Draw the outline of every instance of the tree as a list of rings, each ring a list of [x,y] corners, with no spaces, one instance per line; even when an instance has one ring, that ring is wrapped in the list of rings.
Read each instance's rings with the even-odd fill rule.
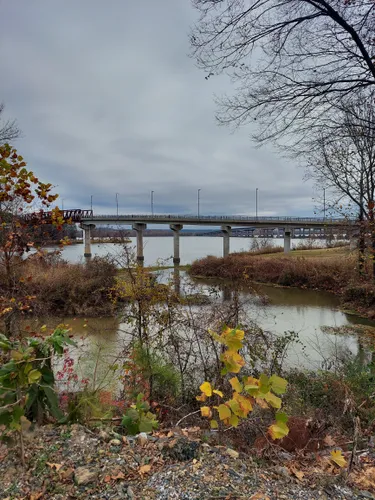
[[[3,103],[0,103],[0,145],[11,142],[20,136],[21,132],[17,125],[16,120],[3,120],[1,115],[3,114],[5,106]]]
[[[191,35],[191,42],[198,65],[208,73],[207,78],[222,72],[228,73],[235,84],[235,93],[220,100],[219,123],[224,124],[241,125],[255,119],[261,128],[254,137],[261,142],[271,140],[280,143],[281,138],[289,140],[288,147],[299,146],[300,141],[308,137],[313,129],[323,125],[329,112],[340,106],[342,99],[358,91],[373,88],[375,84],[374,44],[373,29],[375,18],[375,4],[372,0],[193,0],[193,4],[200,11],[201,16]]]
[[[42,183],[31,171],[26,168],[26,163],[13,147],[7,144],[0,147],[0,183],[2,187],[0,194],[0,315],[5,321],[7,335],[15,333],[17,320],[20,312],[27,311],[30,307],[30,302],[33,298],[22,294],[22,285],[24,278],[21,273],[22,265],[22,257],[33,245],[33,235],[46,220],[36,217],[29,221],[25,220],[23,214],[32,207],[32,203],[39,202],[42,207],[47,207],[57,199],[58,195],[51,194],[52,184]],[[52,222],[58,226],[62,224],[61,213],[57,206],[52,212]]]
[[[359,222],[359,248],[360,252],[359,263],[359,268],[362,273],[364,269],[365,237],[368,231],[371,235],[373,257],[375,250],[374,204],[375,196],[375,111],[373,107],[373,98],[366,100],[343,102],[340,110],[330,128],[322,129],[313,139],[310,155],[307,160],[308,176],[316,180],[319,186],[329,188],[333,195],[331,208],[342,211],[344,210],[350,218],[356,218]],[[375,259],[373,265],[373,273],[375,278]]]

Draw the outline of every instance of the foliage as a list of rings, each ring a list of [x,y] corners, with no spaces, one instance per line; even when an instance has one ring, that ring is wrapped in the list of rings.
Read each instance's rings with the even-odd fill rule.
[[[141,432],[151,432],[158,427],[158,422],[155,415],[150,411],[150,406],[147,401],[144,400],[144,395],[141,393],[137,396],[136,403],[132,405],[126,412],[122,420],[122,424],[127,430],[129,434],[133,435],[137,434]]]
[[[140,391],[146,395],[146,399],[151,398],[150,389],[151,384],[153,388],[152,399],[159,401],[176,397],[179,393],[180,381],[180,376],[173,364],[167,360],[160,354],[153,349],[148,350],[138,342],[135,342],[127,359],[124,365],[124,376],[122,377],[124,386],[123,392],[125,400],[133,400]]]
[[[219,402],[225,396],[221,390],[213,389],[212,385],[206,381],[200,385],[201,395],[195,398],[199,401],[204,402],[215,395],[220,404],[212,407],[206,406],[201,407],[201,415],[210,419],[210,424],[212,429],[219,428],[219,422],[212,418],[215,409],[220,421],[227,426],[237,427],[241,419],[246,419],[253,409],[253,405],[257,403],[262,409],[271,407],[280,410],[282,402],[278,396],[286,392],[287,381],[275,375],[268,377],[264,373],[258,378],[244,376],[241,381],[235,376],[228,380],[232,390],[231,398],[223,402]],[[225,375],[229,373],[239,373],[245,364],[245,360],[239,352],[243,346],[244,330],[225,328],[221,335],[211,332],[212,337],[218,342],[224,346],[220,359],[223,364],[221,374]],[[272,439],[280,439],[286,436],[289,431],[287,424],[287,416],[281,412],[276,412],[276,422],[269,427],[268,431]]]
[[[36,229],[40,227],[45,221],[41,218],[36,218],[32,225],[23,218],[25,210],[35,209],[32,204],[38,203],[43,207],[48,207],[58,196],[51,193],[52,184],[41,182],[32,171],[26,168],[26,163],[16,150],[7,144],[0,146],[0,182],[1,186],[0,197],[0,272],[5,277],[1,280],[2,288],[0,302],[0,313],[4,318],[8,335],[17,333],[15,323],[20,314],[23,314],[31,308],[30,302],[34,299],[22,292],[22,284],[26,278],[17,276],[17,271],[22,265],[22,256],[34,246],[33,235]],[[51,213],[51,222],[59,228],[63,222],[60,210],[57,206]]]
[[[54,355],[61,356],[64,351],[64,346],[74,344],[68,335],[68,331],[63,328],[57,328],[51,335],[43,339],[39,338],[29,338],[17,341],[12,341],[0,334],[0,349],[4,357],[8,357],[8,361],[3,364],[0,369],[0,424],[5,426],[8,431],[18,431],[20,438],[22,462],[24,462],[22,427],[22,418],[27,417],[32,420],[37,419],[40,423],[46,415],[50,415],[57,419],[61,419],[63,415],[59,408],[57,396],[54,387],[54,376],[52,366],[52,359]]]

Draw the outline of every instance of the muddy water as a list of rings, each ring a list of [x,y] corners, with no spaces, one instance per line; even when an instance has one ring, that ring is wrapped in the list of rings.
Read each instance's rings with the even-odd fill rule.
[[[240,299],[245,305],[247,315],[264,330],[280,336],[288,332],[297,332],[299,341],[289,346],[284,366],[311,369],[332,369],[337,361],[350,353],[355,356],[360,356],[363,362],[369,361],[372,355],[367,335],[375,335],[375,322],[347,314],[338,309],[338,298],[328,293],[288,288],[280,288],[264,285],[256,285],[240,290]],[[130,341],[129,324],[114,318],[88,318],[82,319],[64,318],[64,322],[70,325],[78,345],[78,349],[73,349],[72,356],[75,360],[79,378],[89,378],[93,385],[99,385],[104,390],[112,390],[117,383],[118,375],[107,367],[121,362],[121,353]],[[229,284],[221,285],[221,290],[211,300],[221,303],[228,299],[233,292]],[[207,281],[199,283],[199,292],[208,295],[217,284]],[[62,322],[61,318],[49,318],[48,323],[51,327]],[[166,270],[160,279],[165,280],[168,278]],[[362,334],[363,327],[366,331],[366,335]]]

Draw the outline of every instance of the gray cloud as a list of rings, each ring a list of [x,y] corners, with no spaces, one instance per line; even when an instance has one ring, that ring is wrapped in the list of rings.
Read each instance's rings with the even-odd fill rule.
[[[92,194],[96,211],[115,212],[115,192],[119,193],[121,212],[149,211],[150,190],[155,190],[155,210],[161,212],[192,212],[196,211],[197,189],[201,188],[201,213],[254,213],[255,188],[259,187],[259,202],[260,214],[313,214],[312,186],[302,182],[303,172],[270,148],[256,149],[249,139],[252,130],[248,128],[233,133],[216,125],[213,95],[223,93],[231,84],[224,76],[206,80],[189,57],[188,31],[196,16],[188,0],[140,0],[136,1],[68,0],[59,3],[46,0],[20,0],[16,2],[0,1],[0,56],[1,70],[0,99],[6,103],[8,114],[17,118],[25,136],[17,141],[17,147],[40,178],[56,185],[66,207],[89,207]]]

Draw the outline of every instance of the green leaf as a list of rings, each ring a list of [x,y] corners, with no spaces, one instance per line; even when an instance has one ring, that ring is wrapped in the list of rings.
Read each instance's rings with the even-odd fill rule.
[[[12,414],[8,411],[2,411],[4,412],[0,412],[0,425],[4,425],[8,427],[9,426],[11,421],[12,421]]]
[[[210,421],[210,425],[211,429],[217,429],[219,427],[218,424],[217,420],[213,419]]]
[[[262,374],[259,379],[260,384],[259,385],[259,389],[260,393],[265,394],[269,392],[270,388],[269,380],[267,376],[264,374]]]
[[[283,412],[277,412],[275,416],[277,422],[287,423],[288,419],[288,416]]]
[[[39,382],[39,379],[40,381],[42,375],[40,371],[39,370],[33,369],[28,374],[28,382],[31,384]]]
[[[272,390],[277,394],[283,394],[285,393],[288,382],[284,379],[276,375],[272,375],[269,380],[270,385]]]
[[[133,421],[132,418],[126,415],[124,415],[122,420],[122,424],[127,430],[130,435],[136,435],[138,432],[139,431],[138,424]]]
[[[272,424],[269,428],[269,433],[273,440],[274,439],[281,439],[288,435],[289,431],[289,429],[285,423],[281,422],[276,422],[278,423]]]
[[[58,398],[56,392],[50,387],[46,386],[42,386],[40,389],[43,391],[46,396],[48,403],[48,408],[53,417],[54,417],[60,421],[64,416],[63,412],[60,410],[59,405]]]

